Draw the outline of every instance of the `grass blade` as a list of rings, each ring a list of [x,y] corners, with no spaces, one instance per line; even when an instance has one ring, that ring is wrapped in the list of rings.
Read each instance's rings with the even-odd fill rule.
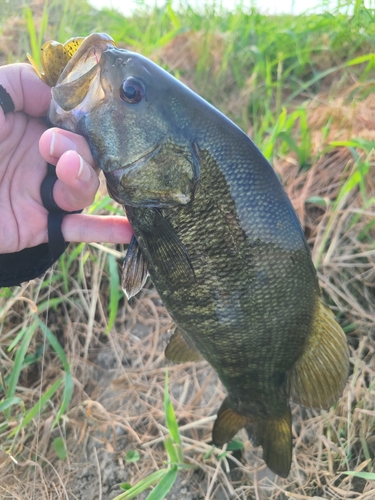
[[[138,495],[147,489],[155,483],[161,480],[170,470],[169,468],[163,468],[163,469],[156,471],[137,483],[137,484],[125,492],[117,496],[112,500],[130,500]]]
[[[176,479],[178,474],[178,470],[177,466],[173,466],[168,472],[161,480],[154,489],[148,496],[146,500],[161,500],[165,498],[165,497],[172,487]]]
[[[349,471],[345,471],[341,473],[344,474],[360,478],[370,481],[375,481],[375,473],[373,472],[363,472]]]
[[[48,341],[52,347],[59,357],[64,369],[65,373],[63,378],[64,382],[64,392],[60,408],[56,416],[53,425],[54,427],[69,406],[73,394],[74,384],[73,377],[71,371],[70,365],[67,358],[64,350],[51,330],[36,316],[35,316],[38,323],[41,329],[46,336]]]
[[[8,398],[0,402],[0,412],[3,412],[12,406],[16,404],[18,404],[22,403],[22,399],[18,397],[11,397],[13,398]]]
[[[57,455],[60,460],[65,460],[67,456],[67,451],[64,440],[61,436],[59,436],[53,440],[53,447]]]
[[[120,292],[120,285],[118,268],[116,260],[114,256],[108,253],[108,263],[110,279],[110,288],[109,311],[109,315],[107,329],[107,333],[110,331],[114,324],[117,316],[119,302],[121,297]]]
[[[41,48],[38,42],[38,37],[37,37],[35,24],[32,10],[27,6],[23,9],[26,20],[27,29],[29,36],[31,51],[32,56],[35,61],[37,66],[39,67],[41,66],[40,49]]]
[[[63,378],[60,378],[47,390],[37,402],[26,414],[19,425],[8,435],[11,437],[18,433],[21,429],[25,428],[28,423],[39,414],[40,414],[42,410],[46,405],[53,397],[63,382]]]
[[[57,354],[64,368],[65,372],[70,372],[70,366],[68,361],[64,350],[55,336],[45,323],[42,322],[39,317],[35,315],[36,322],[40,328],[46,336],[48,341],[54,350]]]
[[[62,400],[60,408],[53,423],[53,427],[56,425],[62,416],[68,408],[72,398],[73,394],[74,384],[73,377],[70,371],[65,373],[64,379],[64,391]]]
[[[9,352],[11,352],[14,348],[21,340],[25,334],[28,330],[27,328],[22,328],[18,334],[16,336],[9,346],[7,350]]]
[[[179,445],[181,444],[181,440],[178,425],[173,406],[170,400],[168,388],[168,371],[166,371],[165,383],[164,406],[166,422],[167,427],[174,442]]]
[[[37,322],[34,321],[31,325],[26,331],[19,349],[18,350],[15,357],[14,363],[9,381],[7,390],[6,395],[6,399],[12,398],[14,396],[21,371],[23,370],[24,361],[29,345],[34,334],[37,328]],[[5,412],[8,419],[10,416],[10,408]]]

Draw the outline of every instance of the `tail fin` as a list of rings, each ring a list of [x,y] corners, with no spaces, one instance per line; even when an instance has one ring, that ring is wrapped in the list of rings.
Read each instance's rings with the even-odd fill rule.
[[[336,321],[333,314],[320,300],[316,312],[311,335],[306,344],[303,354],[297,361],[288,375],[287,380],[288,392],[294,401],[308,407],[319,408],[328,408],[335,403],[342,393],[347,379],[349,367],[349,358],[347,342],[344,332]]]
[[[249,423],[249,419],[245,416],[239,414],[230,408],[228,398],[225,398],[217,414],[217,418],[214,424],[212,432],[213,443],[218,446],[222,446],[233,438],[238,431]]]
[[[249,416],[240,415],[230,408],[227,397],[220,407],[212,432],[214,444],[220,446],[231,440],[238,431],[244,427],[257,444],[263,446],[263,458],[270,469],[274,472],[282,477],[286,477],[290,469],[292,457],[291,411],[287,406],[282,416],[270,418]]]
[[[292,458],[292,435],[291,428],[292,420],[290,408],[286,407],[284,414],[280,416],[270,418],[260,417],[254,418],[253,422],[246,429],[250,437],[253,437],[256,444],[261,445],[263,449],[263,458],[270,470],[282,477],[287,477],[290,470]]]

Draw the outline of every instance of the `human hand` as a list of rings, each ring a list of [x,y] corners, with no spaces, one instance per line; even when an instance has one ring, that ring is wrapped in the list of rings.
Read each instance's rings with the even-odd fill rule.
[[[47,221],[48,213],[41,200],[40,188],[47,171],[47,162],[56,165],[57,180],[53,192],[54,200],[61,209],[68,211],[81,210],[93,202],[99,183],[93,160],[87,143],[83,137],[60,129],[48,129],[41,117],[47,114],[51,96],[50,89],[35,73],[29,64],[12,64],[0,68],[0,83],[10,95],[15,105],[15,111],[5,114],[0,106],[0,254],[14,252],[48,242]],[[93,242],[128,243],[132,235],[131,227],[125,217],[99,216],[80,214],[70,214],[63,217],[62,232],[65,240],[73,242]]]

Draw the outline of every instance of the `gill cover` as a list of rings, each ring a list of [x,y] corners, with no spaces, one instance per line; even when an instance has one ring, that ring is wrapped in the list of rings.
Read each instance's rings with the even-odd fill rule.
[[[162,208],[180,205],[185,205],[190,202],[195,191],[199,176],[199,151],[195,143],[183,145],[176,144],[168,138],[164,143],[157,144],[154,149],[132,164],[122,168],[105,173],[108,191],[113,199],[124,205],[137,207],[153,207]]]

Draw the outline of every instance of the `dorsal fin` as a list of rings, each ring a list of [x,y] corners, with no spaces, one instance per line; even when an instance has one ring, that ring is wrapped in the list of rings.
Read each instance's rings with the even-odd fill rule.
[[[312,333],[306,343],[303,353],[294,365],[287,377],[287,385],[288,391],[293,401],[308,407],[326,409],[333,405],[341,395],[347,379],[349,367],[349,356],[347,342],[344,332],[336,321],[332,312],[320,299],[313,322]]]

